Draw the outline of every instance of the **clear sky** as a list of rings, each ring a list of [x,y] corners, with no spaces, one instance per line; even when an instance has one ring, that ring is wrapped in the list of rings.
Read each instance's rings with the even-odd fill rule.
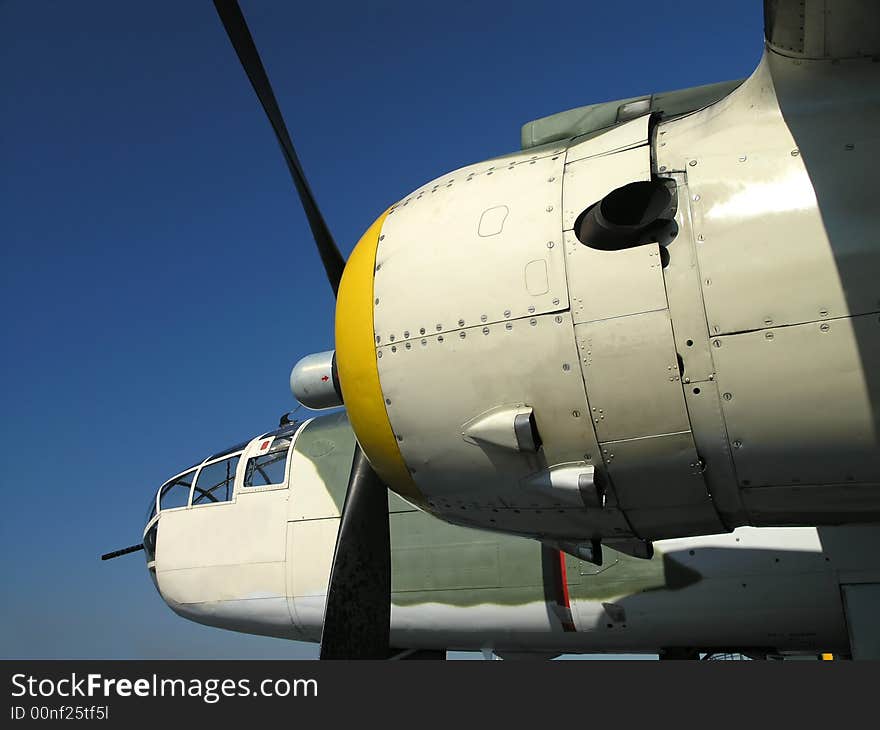
[[[164,478],[221,448],[271,428],[293,402],[287,383],[290,366],[302,355],[332,347],[333,299],[276,142],[209,0],[182,2],[0,0],[0,242],[2,246],[2,426],[7,455],[2,477],[0,657],[305,657],[317,654],[309,645],[238,635],[192,624],[171,614],[150,584],[141,554],[101,563],[98,554],[139,542],[148,498]],[[756,66],[762,47],[761,3],[653,2],[401,2],[294,2],[242,0],[242,5],[316,197],[344,255],[381,211],[416,187],[454,168],[518,148],[520,125],[532,119],[583,104],[743,77]]]

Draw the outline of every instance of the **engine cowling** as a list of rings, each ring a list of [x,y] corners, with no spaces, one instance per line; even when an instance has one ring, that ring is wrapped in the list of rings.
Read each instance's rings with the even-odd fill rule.
[[[700,112],[666,122],[648,114],[601,131],[462,168],[413,192],[381,216],[358,244],[343,277],[337,308],[337,354],[341,386],[354,430],[372,465],[395,492],[448,521],[558,541],[643,540],[719,532],[744,524],[825,524],[880,519],[880,420],[872,401],[880,368],[879,303],[870,283],[880,268],[880,254],[872,243],[872,212],[862,201],[817,194],[813,178],[820,172],[823,191],[852,174],[869,176],[867,157],[810,169],[819,152],[801,153],[819,130],[839,121],[832,100],[798,120],[798,106],[782,94],[796,92],[793,61],[768,53],[752,77],[723,100]],[[858,144],[878,144],[865,113],[846,124]],[[536,449],[522,448],[526,412]],[[786,299],[785,280],[796,275],[797,301]],[[828,227],[827,220],[847,218],[845,235]]]

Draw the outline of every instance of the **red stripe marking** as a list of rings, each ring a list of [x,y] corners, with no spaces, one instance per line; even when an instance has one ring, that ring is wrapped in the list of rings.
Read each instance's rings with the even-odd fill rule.
[[[568,611],[568,615],[571,616],[571,609],[569,591],[567,581],[567,575],[565,555],[562,551],[557,551],[559,558],[559,570],[560,574],[559,581],[559,586],[561,590],[562,606]],[[564,632],[574,632],[577,630],[571,618],[567,620],[563,619],[562,623]]]
[[[567,577],[565,555],[562,551],[557,551],[559,556],[560,566],[560,579],[562,591],[562,595],[565,607],[570,609],[570,599],[567,581]]]

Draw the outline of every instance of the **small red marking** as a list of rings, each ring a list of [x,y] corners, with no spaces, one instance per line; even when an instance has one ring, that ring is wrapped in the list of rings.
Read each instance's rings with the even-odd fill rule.
[[[329,378],[326,374],[325,376],[322,376],[321,380],[323,381],[321,382],[326,382],[330,379]]]
[[[570,600],[569,591],[567,583],[567,576],[565,554],[561,551],[558,552],[560,564],[560,578],[562,590],[562,596],[565,608],[570,608]]]
[[[269,439],[268,441],[264,441],[260,447],[260,450],[264,450],[267,449],[270,443]]]

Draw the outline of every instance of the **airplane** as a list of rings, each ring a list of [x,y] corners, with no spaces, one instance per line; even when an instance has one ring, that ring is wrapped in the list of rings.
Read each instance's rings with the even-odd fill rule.
[[[238,3],[214,0],[220,19],[280,143],[336,299],[335,351],[306,355],[291,370],[291,389],[299,402],[312,409],[345,407],[356,441],[335,547],[323,625],[322,657],[388,655],[392,559],[387,492],[451,524],[529,538],[601,568],[607,552],[650,561],[660,542],[759,527],[847,525],[880,521],[878,262],[869,166],[878,146],[880,7],[865,0],[764,2],[766,51],[748,79],[580,107],[525,124],[520,151],[452,171],[405,196],[380,215],[344,262],[308,184]],[[870,581],[852,592],[847,603],[877,611],[880,599]]]
[[[388,498],[392,569],[389,659],[443,659],[448,650],[491,652],[505,659],[548,659],[563,653],[655,653],[667,660],[735,653],[752,658],[859,656],[863,645],[850,642],[846,595],[850,583],[875,570],[880,534],[878,525],[826,528],[739,528],[730,533],[658,541],[650,560],[607,549],[601,566],[530,539],[452,525],[420,510],[389,491]],[[149,574],[166,604],[177,614],[192,621],[229,630],[320,643],[334,549],[356,441],[344,411],[285,425],[213,455],[168,480],[152,494],[143,538]]]

